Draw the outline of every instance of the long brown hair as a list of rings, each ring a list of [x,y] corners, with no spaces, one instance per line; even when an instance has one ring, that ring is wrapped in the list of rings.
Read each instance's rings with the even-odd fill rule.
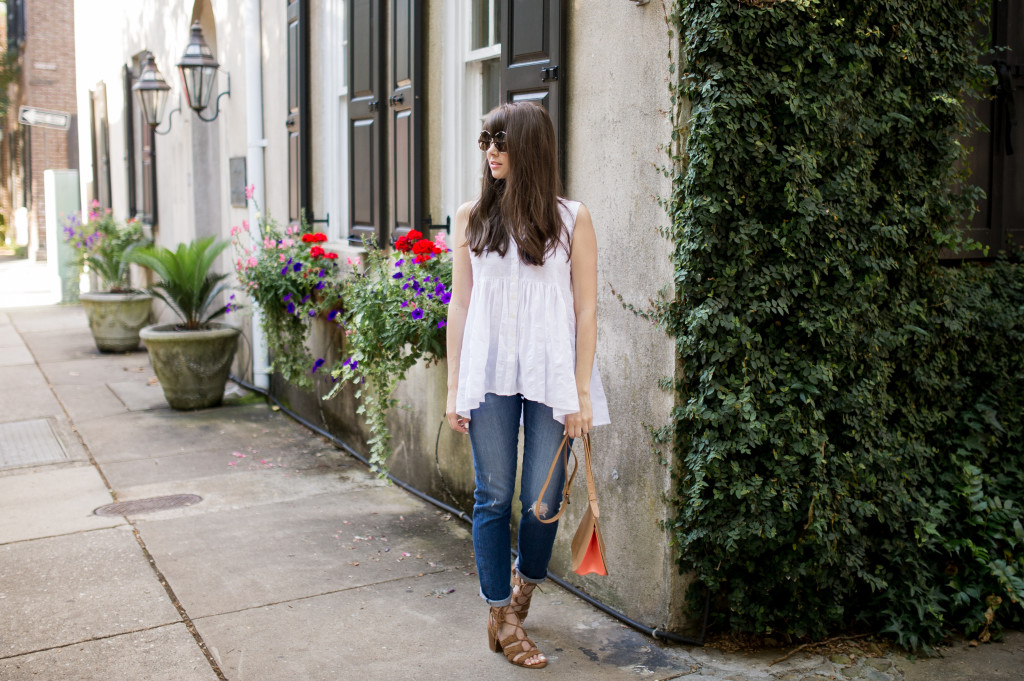
[[[509,172],[505,180],[497,180],[492,177],[485,154],[482,185],[480,199],[471,210],[467,227],[467,242],[472,252],[479,257],[485,251],[498,252],[503,258],[507,251],[510,237],[515,240],[522,263],[540,266],[559,245],[569,254],[568,231],[560,218],[559,201],[561,185],[557,164],[557,152],[553,125],[547,111],[541,106],[528,102],[515,102],[500,105],[489,113],[483,127],[493,135],[504,130],[506,134]]]

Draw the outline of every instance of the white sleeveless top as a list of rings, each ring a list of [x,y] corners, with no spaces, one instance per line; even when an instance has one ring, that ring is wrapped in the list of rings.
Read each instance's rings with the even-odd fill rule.
[[[456,412],[465,417],[483,402],[486,394],[511,395],[521,394],[524,398],[551,406],[555,420],[564,424],[566,415],[580,411],[575,378],[576,325],[569,260],[561,247],[548,254],[542,267],[521,262],[515,240],[510,238],[505,257],[489,251],[478,257],[470,252],[473,281],[461,352]],[[607,404],[595,358],[590,388],[594,426],[610,423]],[[560,213],[571,240],[580,202],[560,199]]]

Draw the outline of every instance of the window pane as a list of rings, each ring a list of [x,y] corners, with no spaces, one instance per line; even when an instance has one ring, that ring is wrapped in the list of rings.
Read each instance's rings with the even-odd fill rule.
[[[490,0],[472,0],[471,37],[471,50],[487,47],[490,43]]]
[[[498,106],[500,102],[500,85],[499,81],[500,73],[500,59],[489,59],[481,63],[482,69],[482,101],[483,109],[481,113],[485,115],[492,109]]]

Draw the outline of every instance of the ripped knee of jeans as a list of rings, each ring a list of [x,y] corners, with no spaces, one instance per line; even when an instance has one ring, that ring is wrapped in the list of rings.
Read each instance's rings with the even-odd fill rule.
[[[547,516],[549,509],[548,505],[542,501],[538,500],[530,507],[530,511],[533,511],[534,515],[540,518],[547,518]]]

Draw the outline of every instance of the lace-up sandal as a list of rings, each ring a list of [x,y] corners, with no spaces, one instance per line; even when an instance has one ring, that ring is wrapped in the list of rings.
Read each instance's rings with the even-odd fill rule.
[[[512,581],[513,588],[510,606],[512,610],[516,615],[520,623],[525,621],[529,611],[532,595],[534,590],[538,585],[532,582],[528,582],[522,578],[518,570],[513,570]]]
[[[547,663],[546,658],[530,665],[527,661],[534,657],[542,654],[535,644],[530,640],[521,624],[508,621],[507,616],[512,610],[512,605],[501,607],[491,607],[488,619],[488,632],[489,646],[493,652],[502,652],[508,661],[514,665],[527,668],[536,669],[546,667]],[[503,623],[509,623],[515,630],[504,639],[499,639],[500,628]]]

